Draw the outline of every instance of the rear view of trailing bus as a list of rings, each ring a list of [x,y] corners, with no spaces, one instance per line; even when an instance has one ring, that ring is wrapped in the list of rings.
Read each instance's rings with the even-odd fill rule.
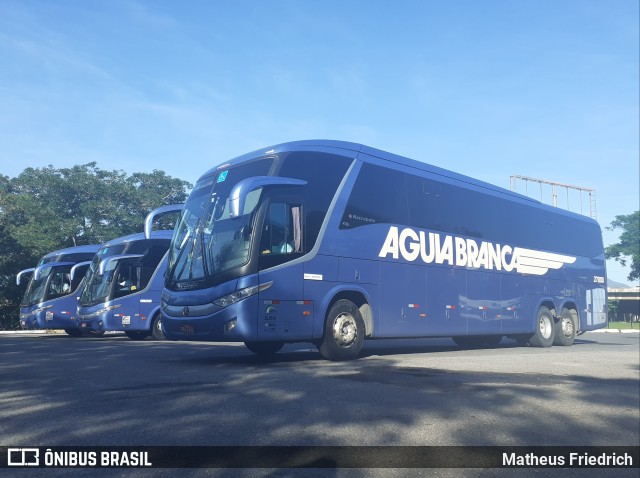
[[[188,199],[173,236],[161,306],[165,334],[173,340],[241,341],[256,354],[276,353],[286,342],[313,342],[323,357],[333,360],[353,359],[360,353],[364,339],[399,337],[452,337],[459,345],[496,345],[505,336],[531,346],[572,345],[577,334],[606,325],[605,263],[600,227],[592,219],[541,204],[529,198],[450,171],[357,144],[332,141],[301,141],[280,145],[238,157],[208,171],[199,180]]]
[[[82,283],[90,261],[100,246],[96,245],[87,245],[68,248],[52,252],[44,256],[38,263],[37,267],[21,271],[17,276],[16,281],[19,285],[24,276],[32,274],[20,305],[20,324],[22,329],[64,329],[70,336],[80,336],[81,332],[78,328],[76,319],[77,295]]]
[[[95,255],[87,272],[84,286],[79,297],[77,313],[80,330],[93,332],[122,331],[132,340],[142,340],[150,335],[157,340],[164,339],[159,311],[159,304],[167,263],[167,253],[171,237],[171,231],[152,231],[153,220],[156,216],[169,212],[179,212],[183,205],[171,205],[158,208],[149,213],[145,221],[145,232],[121,237],[105,243]]]

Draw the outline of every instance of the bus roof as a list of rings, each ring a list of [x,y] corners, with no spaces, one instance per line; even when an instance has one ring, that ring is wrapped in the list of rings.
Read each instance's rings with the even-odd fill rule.
[[[57,261],[61,258],[66,256],[80,254],[94,254],[98,251],[101,246],[100,244],[96,244],[92,245],[87,245],[71,247],[57,250],[49,253],[43,256],[40,263],[45,263]]]
[[[452,182],[464,187],[469,187],[484,190],[489,193],[540,207],[556,214],[569,216],[597,224],[595,220],[589,217],[548,205],[529,197],[489,183],[424,162],[415,160],[357,143],[334,140],[319,139],[315,140],[302,140],[283,143],[259,149],[234,158],[212,168],[200,177],[200,180],[215,173],[221,169],[232,166],[257,157],[286,152],[322,150],[329,153],[332,148],[337,153],[349,151],[356,153],[353,157],[366,161],[365,157],[359,157],[360,153],[401,166],[412,168],[438,176],[445,182]]]
[[[108,247],[124,243],[147,240],[145,237],[144,233],[136,233],[121,237],[115,238],[104,243],[101,247]],[[153,230],[151,234],[150,240],[155,239],[164,239],[171,240],[173,234],[173,230]]]

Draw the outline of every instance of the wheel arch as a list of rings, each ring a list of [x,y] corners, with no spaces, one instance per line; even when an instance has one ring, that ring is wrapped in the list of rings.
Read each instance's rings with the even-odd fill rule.
[[[323,331],[324,323],[327,314],[335,302],[342,299],[348,300],[354,303],[358,308],[362,317],[365,327],[365,337],[369,337],[373,335],[374,327],[374,319],[373,308],[371,305],[371,299],[367,291],[360,287],[346,286],[333,288],[327,293],[322,301],[320,311],[323,319],[321,325]]]
[[[557,308],[555,303],[551,297],[545,297],[540,300],[534,310],[534,314],[537,314],[541,307],[546,307],[551,313],[556,321],[559,315],[558,310],[562,310]]]
[[[579,310],[577,304],[575,300],[570,298],[562,302],[559,310],[561,311],[566,308],[570,311],[573,317],[576,328],[576,334],[581,330],[580,323],[580,317]]]
[[[150,320],[147,320],[147,324],[146,329],[150,331],[154,320],[159,316],[161,315],[161,310],[160,305],[158,305],[152,309],[148,314],[147,317]]]

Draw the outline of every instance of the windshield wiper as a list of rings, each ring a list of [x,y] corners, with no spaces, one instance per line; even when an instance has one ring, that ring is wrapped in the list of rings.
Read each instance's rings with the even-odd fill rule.
[[[182,256],[186,249],[186,244],[188,239],[190,235],[190,229],[187,225],[187,232],[181,243],[179,248],[180,252],[178,254],[172,267],[168,272],[167,277],[174,277],[175,272],[178,265]],[[174,279],[173,282],[177,282]],[[184,271],[184,266],[183,269]]]

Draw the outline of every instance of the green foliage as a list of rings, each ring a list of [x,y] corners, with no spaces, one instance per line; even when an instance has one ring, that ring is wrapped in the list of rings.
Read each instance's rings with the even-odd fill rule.
[[[622,265],[626,267],[628,258],[631,257],[631,271],[628,276],[628,280],[632,281],[640,279],[640,210],[631,214],[616,216],[607,230],[622,229],[618,243],[606,247],[605,252],[607,259],[613,258]]]
[[[33,267],[41,256],[58,249],[79,245],[102,243],[111,239],[143,230],[143,221],[149,211],[160,205],[183,203],[191,186],[188,182],[168,176],[162,171],[154,170],[150,173],[134,173],[129,176],[123,171],[107,171],[100,168],[93,162],[68,168],[57,169],[52,166],[44,168],[28,168],[15,178],[0,175],[0,327],[7,326],[8,321],[17,323],[17,306],[25,285],[15,286],[15,274],[26,267]],[[165,218],[163,224],[170,227]]]

